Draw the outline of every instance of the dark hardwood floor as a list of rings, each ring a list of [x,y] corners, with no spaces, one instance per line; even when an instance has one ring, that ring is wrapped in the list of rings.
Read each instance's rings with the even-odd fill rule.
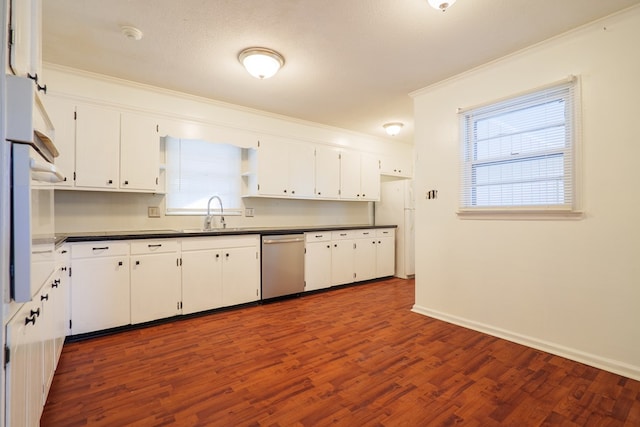
[[[447,425],[486,426],[536,426],[540,425],[591,426],[640,426],[640,382],[410,312],[414,299],[413,281],[390,279],[284,301],[203,316],[69,344],[65,346],[40,425],[45,426],[327,426],[428,426]]]

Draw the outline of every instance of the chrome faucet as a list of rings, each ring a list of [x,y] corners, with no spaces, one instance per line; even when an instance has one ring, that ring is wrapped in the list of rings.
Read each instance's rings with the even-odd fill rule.
[[[226,228],[226,223],[225,223],[223,207],[221,198],[215,194],[214,196],[210,197],[207,204],[207,214],[205,218],[204,227],[205,230],[211,230],[213,216],[211,213],[211,204],[212,200],[217,199],[220,205],[220,223],[222,228]]]

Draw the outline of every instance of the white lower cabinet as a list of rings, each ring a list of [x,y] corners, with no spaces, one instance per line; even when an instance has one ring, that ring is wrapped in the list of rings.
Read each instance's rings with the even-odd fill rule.
[[[207,248],[196,250],[188,250],[184,247],[191,242],[186,241],[183,243],[182,262],[182,314],[189,314],[220,307],[222,306],[222,250],[213,248]]]
[[[106,241],[102,242],[81,243],[73,244],[71,248],[71,334],[74,335],[131,324],[129,266],[129,242]]]
[[[358,230],[354,232],[355,236],[354,245],[354,281],[361,281],[370,280],[376,278],[376,265],[377,261],[376,254],[376,230],[368,229],[366,230]]]
[[[257,301],[260,299],[260,269],[259,246],[259,236],[253,236],[256,243],[250,246],[226,248],[223,252],[223,276],[222,299],[223,306],[230,306]]]
[[[376,277],[382,277],[393,276],[395,273],[395,229],[378,229],[376,232]]]
[[[186,314],[257,301],[260,297],[259,293],[260,285],[260,240],[258,235],[249,235],[245,236],[199,237],[182,239],[182,313]]]
[[[131,275],[131,323],[136,324],[169,317],[181,314],[180,302],[181,298],[181,278],[179,248],[179,242],[175,239],[166,239],[164,240],[143,240],[131,242],[131,257],[130,261]]]
[[[305,233],[305,291],[311,291],[331,287],[332,251],[331,232],[318,232],[314,233]]]
[[[334,286],[354,282],[354,245],[353,232],[349,231],[337,231],[332,232],[331,257],[332,261],[331,276],[331,285]]]
[[[338,231],[331,232],[331,285],[333,286],[394,275],[395,266],[395,229],[362,229]]]

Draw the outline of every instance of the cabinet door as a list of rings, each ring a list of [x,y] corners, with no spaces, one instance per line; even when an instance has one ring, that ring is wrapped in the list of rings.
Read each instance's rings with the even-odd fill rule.
[[[348,239],[337,241],[332,241],[331,268],[331,282],[332,286],[354,282],[354,240]]]
[[[13,42],[9,44],[9,59],[11,68],[16,75],[26,77],[29,73],[33,76],[42,74],[41,71],[41,0],[11,0],[11,29],[13,33]]]
[[[39,308],[39,304],[27,302],[6,326],[7,346],[10,352],[9,362],[6,367],[5,389],[6,393],[6,415],[7,425],[14,426],[33,426],[38,425],[42,408],[42,351],[37,351],[41,345],[39,328],[41,324],[36,313]]]
[[[395,273],[395,239],[391,236],[386,237],[378,237],[376,241],[376,277],[380,277],[393,276]]]
[[[289,193],[292,197],[301,198],[310,198],[314,197],[315,178],[315,152],[314,147],[308,144],[301,143],[299,144],[288,144],[289,164],[289,174],[288,181]]]
[[[361,195],[360,188],[360,154],[355,152],[343,151],[340,156],[340,198],[348,200],[359,200]]]
[[[362,239],[356,239],[354,247],[354,259],[355,281],[361,281],[373,279],[375,277],[376,269],[376,241],[374,236],[370,238]]]
[[[289,186],[289,174],[288,153],[286,148],[286,144],[273,141],[260,141],[260,145],[257,149],[256,153],[257,159],[257,173],[258,194],[265,195],[286,196],[290,195]]]
[[[309,291],[331,287],[331,241],[307,243],[305,249],[305,291]]]
[[[223,265],[223,291],[222,300],[223,306],[231,306],[244,303],[256,301],[260,298],[259,292],[260,284],[260,268],[257,247],[241,247],[237,248],[222,249]]]
[[[84,105],[79,105],[75,108],[77,112],[76,129],[76,187],[102,188],[118,188],[119,173],[120,113],[114,110]]]
[[[380,197],[380,176],[379,161],[375,156],[365,153],[361,153],[361,162],[360,177],[361,189],[360,197],[365,200],[379,201]]]
[[[336,149],[325,147],[317,147],[315,154],[315,198],[338,199],[340,196],[340,153]]]
[[[222,251],[218,250],[202,250],[204,251],[182,252],[182,314],[188,314],[208,310],[222,306]]]
[[[55,166],[62,172],[65,177],[64,181],[55,184],[56,188],[61,187],[70,187],[74,185],[73,175],[75,171],[75,104],[49,95],[43,99],[47,112],[51,119],[55,129],[55,144],[61,154],[55,158]]]
[[[159,139],[156,121],[151,118],[129,113],[122,113],[121,117],[120,142],[120,188],[125,189],[147,191],[157,191],[159,168]]]
[[[179,306],[181,294],[180,272],[178,255],[174,252],[150,255],[139,255],[131,257],[131,322],[135,324],[170,317],[180,314]]]
[[[72,325],[70,330],[73,335],[131,324],[130,307],[129,264],[128,256],[114,257],[79,259],[72,260],[71,309]]]

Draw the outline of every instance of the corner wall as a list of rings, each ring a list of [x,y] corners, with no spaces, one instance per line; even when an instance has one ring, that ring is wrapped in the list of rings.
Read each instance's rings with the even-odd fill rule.
[[[416,240],[416,299],[414,311],[541,349],[640,380],[640,210],[640,141],[637,130],[637,121],[640,114],[640,56],[637,49],[640,36],[640,6],[625,11],[414,93],[416,128],[415,148]],[[515,94],[565,78],[571,74],[580,75],[582,90],[582,130],[580,187],[584,217],[579,220],[491,220],[461,219],[457,217],[459,186],[459,153],[457,108],[472,106]],[[425,192],[432,189],[438,189],[438,199],[426,201]]]

